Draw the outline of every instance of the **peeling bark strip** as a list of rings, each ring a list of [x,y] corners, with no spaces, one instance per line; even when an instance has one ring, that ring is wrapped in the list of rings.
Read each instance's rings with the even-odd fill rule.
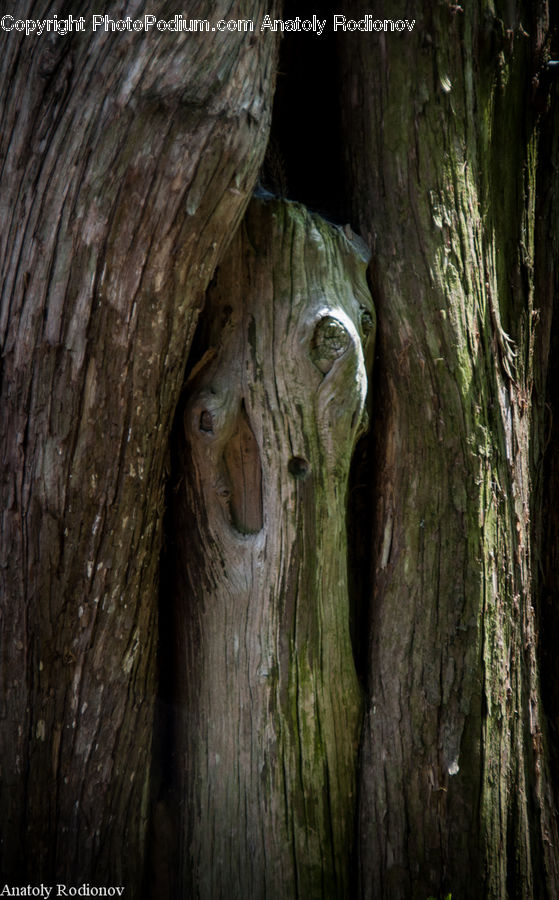
[[[186,890],[201,898],[315,898],[348,896],[348,865],[352,836],[356,755],[362,706],[349,637],[345,515],[348,472],[355,441],[362,427],[367,386],[364,348],[373,349],[373,310],[365,279],[366,260],[358,244],[296,203],[254,201],[208,296],[209,349],[191,378],[184,415],[186,442],[181,454],[186,486],[178,503],[179,578],[184,587],[179,598],[179,676],[182,702],[180,791],[184,812]]]
[[[139,897],[145,851],[154,699],[156,692],[157,601],[164,477],[169,435],[201,298],[250,196],[267,139],[277,48],[269,36],[170,34],[4,35],[0,60],[0,264],[3,278],[0,299],[0,458],[2,466],[0,576],[3,701],[0,707],[0,870],[7,881],[124,883],[131,897]],[[211,4],[189,0],[182,12],[204,16]],[[170,3],[153,0],[149,12],[167,17]],[[244,4],[248,16],[261,18],[262,4],[257,0]],[[45,5],[29,2],[24,14],[41,19]],[[221,17],[231,12],[229,2],[213,2],[212,13]],[[54,0],[48,14],[60,14],[67,4]],[[79,12],[89,16],[94,7],[83,1]],[[106,13],[117,17],[121,4],[112,3]]]

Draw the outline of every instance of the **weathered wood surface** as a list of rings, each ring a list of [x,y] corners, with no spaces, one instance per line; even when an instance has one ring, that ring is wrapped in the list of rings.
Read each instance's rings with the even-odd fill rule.
[[[0,211],[1,309],[0,458],[2,462],[0,575],[3,700],[0,709],[1,809],[0,869],[6,880],[122,883],[136,897],[143,872],[156,675],[158,570],[165,468],[169,433],[200,304],[214,267],[244,211],[266,145],[276,60],[275,39],[257,34],[170,34],[154,31],[62,36],[4,34],[0,59],[1,172]],[[185,16],[215,19],[239,14],[235,4],[190,1],[181,10]],[[17,16],[44,18],[44,4],[30,2],[18,7]],[[177,11],[170,3],[153,0],[148,13],[168,19]],[[265,5],[256,1],[243,4],[243,14],[257,21]],[[102,11],[120,20],[123,4],[111,3]],[[130,3],[125,14],[142,16],[143,4]],[[99,10],[84,1],[79,12],[87,17]],[[48,7],[49,16],[68,7],[59,0]]]
[[[360,778],[360,896],[367,898],[453,897],[495,900],[558,897],[559,883],[556,817],[547,767],[545,721],[541,710],[537,652],[538,562],[542,497],[536,481],[544,444],[542,395],[534,391],[534,373],[545,363],[546,339],[539,321],[549,321],[553,290],[535,289],[534,244],[538,119],[534,96],[545,53],[547,4],[501,3],[414,3],[415,29],[404,41],[396,34],[343,39],[344,126],[355,220],[373,250],[374,291],[380,323],[376,372],[372,628],[369,655],[370,687]],[[401,16],[401,4],[385,1],[374,9],[379,18]],[[355,1],[347,13],[358,20],[369,8]]]
[[[374,312],[366,282],[363,246],[295,203],[254,199],[208,295],[206,349],[188,380],[174,525],[178,574],[176,676],[179,691],[178,754],[184,896],[206,898],[347,898],[355,797],[355,773],[362,701],[351,651],[347,582],[346,493],[351,456],[363,423],[367,386],[366,363],[374,340]]]

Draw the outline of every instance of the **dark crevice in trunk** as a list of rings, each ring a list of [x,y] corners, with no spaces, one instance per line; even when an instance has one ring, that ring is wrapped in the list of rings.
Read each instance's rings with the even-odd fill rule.
[[[312,31],[286,32],[282,40],[276,91],[274,101],[270,142],[263,170],[263,186],[275,194],[302,202],[328,219],[340,222],[348,221],[347,194],[344,190],[342,157],[343,139],[340,123],[339,81],[336,36],[332,28],[332,15],[338,8],[329,0],[318,7],[309,0],[299,3],[288,0],[283,13],[284,20],[299,18],[312,21],[314,15],[321,21],[326,20],[326,26],[320,35]]]
[[[348,581],[350,604],[350,628],[356,671],[362,687],[366,689],[368,680],[368,654],[370,630],[370,601],[372,586],[371,551],[374,496],[372,472],[374,472],[374,452],[372,438],[368,433],[359,442],[355,451],[350,472],[349,484],[347,525],[348,531]]]
[[[393,510],[387,506],[379,508],[377,499],[383,495],[387,470],[385,465],[388,453],[386,437],[389,431],[389,392],[382,329],[377,327],[373,369],[369,374],[369,430],[360,443],[354,456],[350,478],[351,489],[348,522],[350,593],[351,608],[355,626],[354,651],[358,675],[367,692],[371,692],[371,669],[374,639],[375,591],[382,597],[382,578],[391,557],[393,536],[388,537],[387,526],[393,517]],[[378,313],[381,297],[382,286],[376,277],[373,258],[369,266],[368,279],[370,291]],[[361,487],[359,509],[355,505],[355,485],[358,480]]]
[[[177,860],[180,852],[179,845],[181,814],[181,800],[176,791],[177,773],[181,763],[177,756],[177,724],[180,710],[178,666],[181,654],[176,637],[177,611],[175,607],[177,568],[177,523],[178,505],[175,498],[182,485],[184,466],[179,453],[186,398],[186,387],[189,375],[202,358],[208,347],[208,321],[202,308],[186,363],[183,380],[183,387],[170,433],[167,466],[169,472],[165,489],[165,512],[163,524],[163,541],[159,571],[158,644],[158,691],[152,760],[150,838],[143,900],[165,900],[177,895]]]

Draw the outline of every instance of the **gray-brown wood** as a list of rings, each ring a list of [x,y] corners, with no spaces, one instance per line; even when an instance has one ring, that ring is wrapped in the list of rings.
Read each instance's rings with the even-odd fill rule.
[[[371,357],[375,316],[365,279],[366,260],[362,245],[295,203],[254,199],[209,292],[205,320],[208,324],[207,348],[188,381],[175,518],[178,575],[176,671],[179,688],[179,795],[182,811],[184,896],[208,899],[256,897],[278,900],[349,897],[349,856],[352,844],[357,752],[362,702],[352,655],[347,584],[346,491],[351,457],[363,420],[367,389],[366,356]]]
[[[0,579],[3,700],[0,712],[1,810],[0,869],[5,880],[120,883],[137,897],[144,864],[156,675],[158,567],[168,438],[199,307],[214,267],[243,213],[266,145],[276,60],[276,38],[255,34],[92,32],[80,35],[30,36],[3,33],[0,60],[1,171],[0,204],[1,318],[0,458],[2,462]],[[219,19],[238,15],[240,4],[189,1],[180,11],[187,17]],[[146,11],[142,3],[127,4],[126,15],[171,18],[177,11],[171,3],[154,0]],[[242,15],[257,22],[265,6],[257,0],[243,4]],[[45,18],[45,4],[29,2],[16,15]],[[123,17],[123,4],[111,3],[102,10],[114,19]],[[100,12],[84,1],[74,15]],[[47,7],[50,16],[68,6],[58,0]]]
[[[545,58],[547,4],[512,2],[450,4],[414,3],[415,28],[412,34],[345,36],[343,43],[344,126],[355,220],[372,246],[375,295],[379,320],[375,437],[372,627],[369,651],[370,691],[360,773],[359,847],[360,895],[368,900],[443,897],[502,900],[558,897],[559,887],[556,816],[547,761],[545,718],[541,707],[537,652],[538,564],[542,497],[539,473],[545,437],[534,378],[548,351],[541,321],[549,323],[552,295],[543,280],[536,290],[534,230],[537,192],[550,170],[537,171],[538,108],[535,104],[536,72]],[[399,19],[402,5],[388,0],[375,6],[377,17]],[[352,2],[348,14],[359,20],[369,9],[365,3]]]

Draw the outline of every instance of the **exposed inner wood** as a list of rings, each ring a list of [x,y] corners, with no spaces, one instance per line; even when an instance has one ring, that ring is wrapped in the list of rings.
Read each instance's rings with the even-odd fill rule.
[[[177,498],[177,682],[179,686],[178,785],[185,837],[182,879],[189,896],[211,900],[221,897],[276,900],[350,897],[349,879],[355,800],[355,773],[362,704],[350,642],[347,576],[346,497],[350,461],[363,421],[367,382],[367,359],[373,346],[374,312],[365,279],[366,260],[362,246],[296,203],[254,200],[207,297],[208,347],[189,378]]]
[[[224,463],[228,479],[231,486],[230,511],[232,524],[241,534],[252,534],[259,532],[262,527],[262,478],[259,449],[247,417],[244,401],[242,401],[236,428],[224,451]]]

